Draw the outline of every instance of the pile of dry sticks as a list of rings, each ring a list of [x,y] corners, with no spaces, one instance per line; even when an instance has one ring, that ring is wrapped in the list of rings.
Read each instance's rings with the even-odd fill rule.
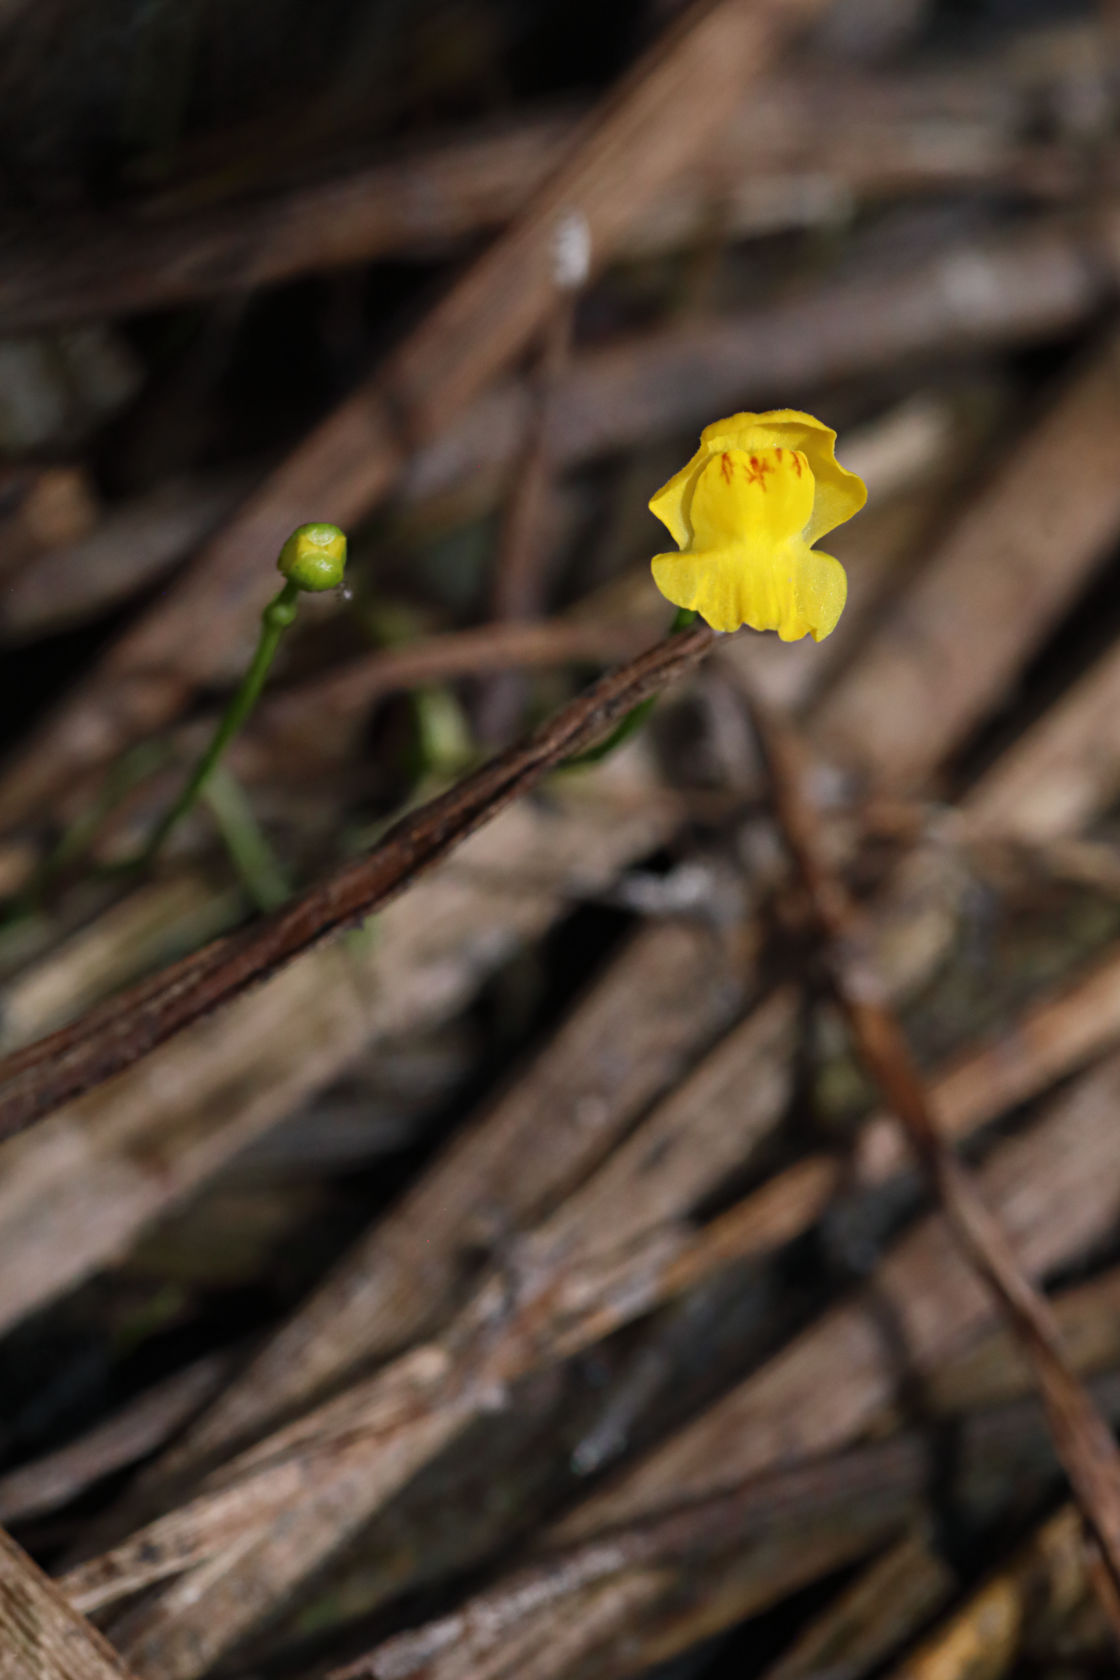
[[[889,55],[827,61],[841,23],[883,8],[809,0],[694,0],[587,109],[529,114],[308,178],[283,176],[243,199],[220,177],[135,209],[0,210],[0,369],[17,395],[71,356],[65,423],[48,437],[0,394],[0,633],[13,674],[45,669],[30,722],[10,701],[0,800],[0,1404],[0,1678],[168,1680],[616,1680],[623,1675],[960,1678],[1114,1672],[1120,1626],[1120,1012],[1120,470],[1120,47],[1109,12],[991,39],[965,56],[920,48],[943,7],[903,6]],[[868,479],[869,509],[834,539],[851,587],[839,629],[819,646],[697,627],[672,635],[644,562],[658,542],[643,505],[702,425],[726,411],[805,406],[841,425],[841,459]],[[183,378],[155,390],[135,321],[202,314],[206,345],[236,341],[246,297],[332,275],[338,308],[355,273],[429,262],[441,285],[325,413],[230,468],[175,453]],[[355,600],[317,603],[216,788],[145,879],[114,870],[163,810],[245,664],[282,538],[311,516],[352,529]],[[130,494],[106,493],[95,451],[135,451],[147,431],[162,467]],[[563,768],[651,695],[663,697],[646,730],[595,766]],[[427,742],[421,770],[389,772],[404,739]],[[557,241],[576,238],[577,274],[557,269]]]

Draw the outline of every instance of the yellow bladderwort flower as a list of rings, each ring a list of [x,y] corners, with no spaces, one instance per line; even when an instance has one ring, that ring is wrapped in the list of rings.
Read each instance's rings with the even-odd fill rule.
[[[847,583],[843,568],[834,557],[812,549],[813,542],[857,513],[867,498],[863,480],[839,466],[834,453],[836,433],[808,414],[790,410],[739,414],[707,426],[701,434],[701,446],[690,462],[655,494],[648,505],[677,542],[680,553],[658,554],[651,563],[658,590],[678,607],[695,610],[714,630],[735,631],[745,624],[757,630],[776,630],[783,640],[792,641],[809,634],[818,642],[835,628],[846,599]]]

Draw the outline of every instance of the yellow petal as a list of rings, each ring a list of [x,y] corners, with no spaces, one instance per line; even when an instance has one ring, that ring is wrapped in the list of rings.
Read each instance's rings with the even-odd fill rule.
[[[805,412],[786,409],[759,413],[740,413],[707,426],[701,434],[702,448],[712,453],[732,448],[749,452],[776,447],[787,447],[801,451],[807,459],[816,485],[816,499],[805,537],[810,543],[853,516],[866,503],[867,491],[861,478],[841,467],[835,458],[836,432]]]
[[[776,630],[784,641],[793,641],[809,634],[818,642],[830,633],[839,618],[846,599],[846,577],[841,564],[831,556],[813,551],[796,539],[785,545],[753,551],[742,545],[709,551],[655,555],[651,565],[656,586],[673,604],[696,611],[717,631],[733,631],[745,624],[759,631]]]
[[[810,520],[814,505],[814,483],[805,457],[800,451],[780,448],[760,448],[749,453],[737,448],[714,453],[700,471],[691,499],[690,520],[693,530],[692,546],[704,552],[743,542],[761,549],[802,535]]]
[[[680,548],[686,548],[691,541],[693,533],[690,515],[691,500],[696,480],[710,452],[702,445],[686,466],[679,471],[659,489],[649,501],[649,508],[666,527]]]
[[[792,640],[808,632],[816,643],[828,636],[836,626],[845,605],[847,593],[847,580],[843,565],[834,557],[818,550],[806,548],[796,568],[797,617],[805,627],[792,635],[778,629],[783,639]]]
[[[668,553],[655,555],[651,563],[654,582],[662,594],[676,606],[697,611],[714,630],[727,632],[737,630],[745,622],[751,622],[752,603],[749,589],[745,587],[747,570],[738,551],[725,550],[720,552],[698,553]]]

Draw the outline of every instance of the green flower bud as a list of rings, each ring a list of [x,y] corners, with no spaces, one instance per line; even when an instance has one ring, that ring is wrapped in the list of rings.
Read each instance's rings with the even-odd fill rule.
[[[325,523],[310,523],[298,527],[283,544],[278,560],[278,568],[282,575],[303,591],[323,591],[338,587],[343,579],[347,553],[347,538],[337,526]]]

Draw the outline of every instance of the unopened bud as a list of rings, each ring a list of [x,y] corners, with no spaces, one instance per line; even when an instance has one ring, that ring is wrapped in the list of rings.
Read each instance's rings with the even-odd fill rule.
[[[301,590],[315,592],[336,588],[342,583],[347,555],[347,538],[337,526],[325,523],[310,523],[298,527],[284,543],[277,562],[280,573]]]

